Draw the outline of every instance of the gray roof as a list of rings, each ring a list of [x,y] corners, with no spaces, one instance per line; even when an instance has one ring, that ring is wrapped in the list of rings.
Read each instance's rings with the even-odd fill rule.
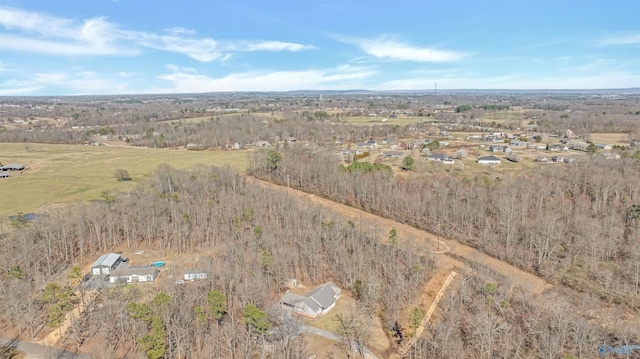
[[[22,170],[26,167],[24,165],[18,164],[8,164],[6,165],[2,166],[1,165],[0,170],[6,171],[7,170]]]
[[[442,160],[449,159],[450,157],[449,155],[443,154],[431,154],[426,157],[429,159]]]
[[[383,152],[382,156],[403,156],[404,154],[404,152],[398,151],[390,151],[388,152]]]
[[[335,298],[336,294],[340,293],[341,289],[332,282],[327,282],[317,287],[305,296],[294,294],[287,291],[281,300],[282,303],[292,306],[302,303],[308,307],[314,312],[320,309],[320,308],[325,309],[334,304],[336,300]]]
[[[120,266],[113,271],[110,275],[112,277],[118,277],[123,276],[121,277],[136,275],[138,276],[153,275],[158,271],[157,267],[151,266],[134,266],[126,267]]]
[[[333,282],[328,282],[321,285],[309,293],[307,295],[307,300],[305,300],[305,304],[309,304],[308,303],[308,299],[311,299],[322,307],[327,308],[332,305],[335,301],[335,295],[340,292],[340,288],[336,286]]]
[[[301,302],[306,299],[306,297],[299,295],[291,293],[288,290],[283,297],[281,301],[282,303],[287,304],[293,306],[298,303]]]
[[[8,177],[10,176],[9,174],[4,172],[0,172],[0,178]]]
[[[105,254],[99,257],[94,263],[91,267],[95,267],[102,266],[110,267],[114,265],[118,260],[120,258],[120,254],[110,253],[109,254]]]
[[[206,274],[207,272],[203,270],[190,269],[185,271],[185,274],[197,274],[204,273]]]

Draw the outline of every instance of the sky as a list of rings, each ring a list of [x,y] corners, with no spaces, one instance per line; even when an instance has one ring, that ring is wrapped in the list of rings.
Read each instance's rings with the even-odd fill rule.
[[[73,0],[0,0],[0,96],[38,96],[316,90],[388,90],[479,89],[599,89],[640,87],[640,1],[634,0],[393,0]]]

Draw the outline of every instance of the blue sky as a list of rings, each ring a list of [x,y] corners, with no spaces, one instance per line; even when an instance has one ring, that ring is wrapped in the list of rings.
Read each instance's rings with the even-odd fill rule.
[[[236,91],[338,90],[353,89],[384,90],[409,90],[432,89],[436,82],[439,89],[588,89],[640,87],[640,1],[632,0],[554,0],[451,1],[413,0],[378,1],[374,0],[208,0],[109,0],[43,1],[0,0],[0,95],[50,95],[207,92]]]

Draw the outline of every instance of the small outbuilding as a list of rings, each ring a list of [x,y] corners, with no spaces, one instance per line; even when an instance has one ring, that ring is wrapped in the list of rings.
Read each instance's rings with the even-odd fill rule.
[[[99,257],[94,263],[91,267],[91,275],[108,275],[117,268],[120,263],[121,263],[122,259],[120,255],[115,253],[108,253],[110,254],[105,254]]]
[[[0,178],[6,178],[10,177],[9,174],[3,171],[1,172],[0,173]]]

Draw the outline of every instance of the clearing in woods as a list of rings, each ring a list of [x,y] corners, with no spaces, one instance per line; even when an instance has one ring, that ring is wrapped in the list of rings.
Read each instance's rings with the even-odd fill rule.
[[[43,205],[53,203],[84,201],[98,199],[104,190],[120,190],[132,188],[135,183],[143,181],[163,163],[176,168],[190,168],[196,164],[202,164],[220,166],[229,166],[240,172],[247,171],[247,151],[188,151],[184,149],[159,149],[125,146],[98,146],[47,144],[29,144],[28,148],[22,143],[0,143],[0,162],[4,164],[15,163],[25,165],[26,171],[10,173],[11,177],[0,180],[0,195],[2,202],[0,209],[0,216],[15,214],[20,211],[24,213],[35,212]],[[131,175],[131,181],[120,182],[114,177],[115,169],[124,169]]]
[[[451,250],[443,254],[432,254],[431,258],[435,261],[436,267],[441,270],[454,270],[459,273],[464,272],[465,264],[456,257],[466,262],[473,263],[486,267],[507,278],[514,284],[531,294],[539,294],[553,286],[543,279],[500,260],[492,257],[476,249],[453,240],[445,239],[430,233],[396,221],[375,215],[362,210],[298,190],[284,187],[264,181],[251,178],[267,188],[285,191],[306,201],[312,201],[333,212],[339,214],[344,218],[353,220],[368,219],[389,230],[395,227],[399,241],[410,241],[426,251],[437,251],[442,250],[442,242]],[[441,243],[439,248],[438,241]]]

